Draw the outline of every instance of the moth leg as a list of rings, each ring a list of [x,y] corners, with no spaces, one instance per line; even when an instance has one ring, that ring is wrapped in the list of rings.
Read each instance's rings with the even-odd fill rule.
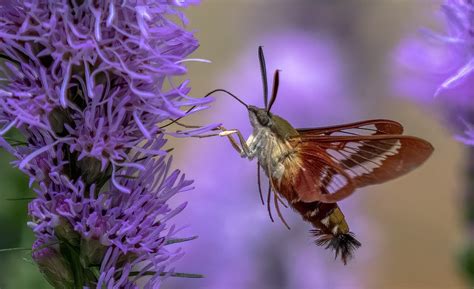
[[[221,126],[220,126],[212,130],[219,130],[222,132],[204,135],[194,135],[189,137],[204,138],[220,136],[224,136],[228,138],[231,143],[233,147],[242,157],[253,158],[254,154],[250,150],[245,139],[241,133],[238,129],[234,129],[228,130]],[[199,128],[202,126],[196,126],[184,124],[175,120],[175,123],[183,127],[188,128]],[[232,134],[236,134],[238,136],[239,142],[236,141]]]
[[[202,128],[202,126],[190,125],[182,123],[183,122],[174,121],[173,123],[185,128],[195,129],[196,128]],[[203,138],[219,136],[219,133],[213,133],[215,134],[199,135],[192,135],[188,137]],[[215,128],[211,131],[219,130],[219,128]],[[183,132],[178,130],[177,132]],[[184,134],[186,134],[185,131]]]
[[[278,215],[280,219],[285,226],[288,230],[291,230],[290,226],[288,224],[284,218],[279,207],[279,200],[283,205],[283,203],[279,197],[277,195],[277,190],[275,189],[273,181],[271,177],[271,165],[272,164],[268,163],[267,167],[270,175],[269,180],[269,191],[273,190],[274,192],[274,205],[276,209]],[[268,202],[270,201],[270,197],[269,195],[267,200]]]
[[[290,226],[288,225],[281,212],[279,206],[279,199],[276,192],[274,194],[274,204],[278,215],[280,219],[289,231],[290,230],[291,230]]]
[[[273,223],[274,221],[274,220],[272,216],[270,204],[271,196],[271,191],[272,187],[271,184],[271,180],[269,179],[268,189],[267,194],[267,210],[270,218]]]
[[[202,135],[191,136],[191,137],[202,138],[212,137],[219,136],[223,136],[222,133],[228,133],[224,135],[235,133],[232,131],[228,131],[224,128],[220,126],[215,128],[214,128],[210,131],[216,131],[220,130],[222,132],[220,133],[216,133],[212,134]],[[202,128],[204,126],[194,125],[189,125],[178,121],[174,121],[173,123],[185,128],[194,129],[198,128]]]
[[[284,208],[288,208],[288,205],[286,204],[285,203],[280,197],[277,193],[276,195],[277,199]]]
[[[232,146],[239,154],[242,154],[243,149],[239,146],[238,142],[229,134],[227,135],[226,135]],[[221,136],[225,136],[223,135],[221,134]]]
[[[220,127],[221,131],[219,134],[221,136],[226,136],[229,140],[234,148],[235,149],[240,153],[241,157],[248,158],[252,159],[254,157],[254,153],[252,153],[245,139],[241,133],[238,129],[233,129],[229,130],[224,128],[225,127]],[[232,134],[236,134],[238,138],[238,143],[232,135]]]
[[[220,136],[220,134],[218,133],[214,134],[200,135],[193,135],[188,137],[200,138],[204,138],[213,137]]]
[[[229,131],[224,128],[220,126],[213,129],[211,130],[214,131],[221,130],[221,132],[219,133],[215,133],[204,135],[191,135],[188,137],[200,138],[204,138],[220,136],[227,136],[235,132],[232,130]],[[184,124],[180,122],[176,121],[174,123],[185,128],[202,128],[202,126],[197,126]],[[239,154],[240,152],[240,147],[239,150]],[[182,131],[178,131],[176,132],[180,132]]]
[[[257,167],[257,175],[258,185],[259,195],[263,206],[265,204],[264,202],[262,190],[261,183],[261,172],[260,163],[258,160]]]

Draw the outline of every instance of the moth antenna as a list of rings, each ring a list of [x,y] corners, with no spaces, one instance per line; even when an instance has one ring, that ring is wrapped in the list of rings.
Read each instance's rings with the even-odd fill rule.
[[[263,92],[265,109],[269,108],[268,107],[268,85],[267,76],[266,65],[264,56],[263,47],[261,46],[259,46],[258,51],[259,60],[261,72],[263,87]]]
[[[346,266],[349,259],[350,260],[353,256],[354,251],[361,246],[361,243],[357,240],[352,232],[346,233],[333,234],[319,229],[315,229],[310,232],[316,237],[315,244],[319,246],[327,246],[324,248],[333,250],[335,253],[335,259],[340,255],[341,259]]]
[[[270,112],[271,109],[276,99],[278,93],[279,85],[279,71],[281,70],[276,70],[274,74],[274,78],[273,83],[272,93],[271,97],[270,102],[267,109],[267,113]]]
[[[261,183],[260,161],[259,163],[258,161],[257,166],[257,177],[258,183],[259,195],[263,206],[265,204],[264,202],[262,190]]]
[[[229,95],[246,107],[248,110],[248,105],[244,102],[238,97],[230,92],[224,89],[216,89],[206,94],[203,98],[206,98],[211,95],[217,92],[223,92]],[[175,123],[183,118],[185,116],[183,116],[173,120],[167,124],[164,125],[159,128],[161,129],[165,128]],[[186,114],[193,110],[195,107],[196,109],[196,105],[194,105],[185,112]]]

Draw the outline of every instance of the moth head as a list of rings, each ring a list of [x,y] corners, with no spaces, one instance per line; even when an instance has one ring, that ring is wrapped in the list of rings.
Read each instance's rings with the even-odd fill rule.
[[[254,128],[259,127],[268,127],[272,124],[271,118],[271,114],[265,109],[260,108],[253,106],[250,105],[248,108],[250,121],[252,125]]]

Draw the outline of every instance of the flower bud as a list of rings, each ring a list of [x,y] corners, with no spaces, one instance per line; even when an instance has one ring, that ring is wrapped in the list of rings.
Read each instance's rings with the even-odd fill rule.
[[[34,241],[32,255],[33,260],[37,263],[41,273],[43,274],[45,278],[54,288],[63,289],[74,289],[74,276],[67,261],[63,258],[61,256],[58,251],[57,245],[49,244],[40,239]]]

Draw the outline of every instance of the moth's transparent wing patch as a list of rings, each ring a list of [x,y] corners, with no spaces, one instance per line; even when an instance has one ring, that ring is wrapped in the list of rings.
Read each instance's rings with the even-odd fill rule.
[[[285,166],[285,170],[281,181],[278,185],[278,191],[293,203],[299,201],[308,203],[318,201],[326,203],[332,203],[340,201],[354,192],[355,186],[349,174],[346,173],[342,167],[329,157],[329,156],[324,150],[302,144],[296,148],[295,157],[286,161]]]
[[[422,139],[409,136],[395,136],[397,135],[385,136],[379,135],[379,136],[357,137],[359,136],[343,137],[334,137],[315,140],[321,148],[325,149],[334,161],[340,164],[353,180],[356,186],[360,187],[375,184],[382,183],[401,176],[411,171],[423,163],[433,153],[433,148],[430,143]]]
[[[422,164],[433,152],[433,146],[428,142],[419,138],[401,135],[403,128],[399,123],[388,120],[371,120],[331,127],[311,129],[298,129],[300,135],[294,138],[294,141],[298,141],[305,146],[317,146],[327,153],[333,161],[337,163],[352,179],[357,187],[381,183],[402,176]]]

